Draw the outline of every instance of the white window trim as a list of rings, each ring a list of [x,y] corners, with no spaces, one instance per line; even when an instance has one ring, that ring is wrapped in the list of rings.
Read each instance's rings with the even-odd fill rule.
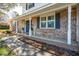
[[[40,29],[46,29],[47,25],[47,18],[46,16],[46,21],[41,21],[42,16],[41,18],[40,16]],[[41,22],[46,22],[46,27],[41,27]],[[45,16],[44,15],[44,17],[45,17]]]
[[[52,28],[53,27],[48,27],[48,16],[43,16],[46,17],[46,27],[45,28],[41,27],[41,16],[40,19],[40,29],[55,29],[55,21],[56,23],[55,16],[55,11],[53,15],[54,15],[54,20],[50,20],[50,21],[54,21],[54,27]],[[50,16],[52,16],[51,14]],[[45,22],[45,21],[44,20],[44,22]]]
[[[56,20],[55,19],[55,11],[53,15],[54,15],[54,20],[50,20],[50,21],[54,21],[54,27],[52,28],[53,27],[48,27],[48,26],[47,24],[47,29],[55,29],[55,24]],[[47,22],[48,22],[48,21],[47,20]]]
[[[47,26],[48,17],[46,15],[46,29],[48,29]]]

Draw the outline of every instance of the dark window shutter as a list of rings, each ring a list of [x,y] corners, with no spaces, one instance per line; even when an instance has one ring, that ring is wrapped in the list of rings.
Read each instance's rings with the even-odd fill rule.
[[[40,17],[37,17],[37,28],[40,28]]]
[[[56,19],[56,24],[55,22],[56,26],[56,29],[60,29],[60,13],[56,13],[55,17]]]
[[[27,2],[26,4],[26,11],[27,9]]]
[[[33,8],[35,6],[34,2],[33,4]]]

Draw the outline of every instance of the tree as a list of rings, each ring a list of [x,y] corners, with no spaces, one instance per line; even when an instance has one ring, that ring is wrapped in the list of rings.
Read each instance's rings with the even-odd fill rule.
[[[16,3],[0,3],[0,16],[2,16],[7,13],[10,9],[16,6],[18,6],[18,4]]]

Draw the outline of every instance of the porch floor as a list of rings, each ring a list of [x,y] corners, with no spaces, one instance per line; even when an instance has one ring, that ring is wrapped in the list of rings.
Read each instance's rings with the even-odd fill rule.
[[[25,34],[19,34],[18,32],[18,35],[21,35],[33,40],[39,41],[40,43],[40,41],[45,43],[57,46],[62,47],[66,49],[68,49],[74,51],[78,51],[78,47],[76,43],[74,46],[74,43],[70,45],[67,45],[66,41],[61,40],[63,41],[57,40],[52,40],[40,37],[34,36],[29,36]]]

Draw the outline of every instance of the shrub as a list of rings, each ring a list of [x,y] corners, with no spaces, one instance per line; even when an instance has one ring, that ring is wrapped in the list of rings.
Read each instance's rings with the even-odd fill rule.
[[[5,33],[7,34],[11,34],[11,31],[7,30],[6,31]]]
[[[4,25],[0,25],[0,29],[9,29],[9,26]]]

